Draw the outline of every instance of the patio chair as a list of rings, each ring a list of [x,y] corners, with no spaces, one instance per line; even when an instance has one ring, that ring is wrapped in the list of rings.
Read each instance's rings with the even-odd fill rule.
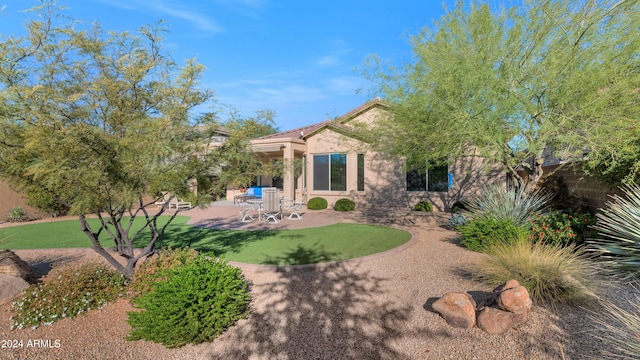
[[[287,218],[290,220],[297,220],[301,220],[301,215],[302,207],[304,203],[306,196],[306,192],[304,189],[303,191],[301,200],[284,199],[281,201],[283,210],[289,212],[289,216]],[[294,219],[294,215],[296,218]]]
[[[279,190],[276,188],[264,188],[262,194],[263,205],[262,214],[265,223],[271,220],[275,223],[279,223],[280,221],[278,217],[281,213],[281,205],[279,195]]]
[[[256,210],[255,209],[254,206],[248,203],[244,202],[245,203],[240,203],[239,206],[241,207],[240,214],[242,215],[241,222],[246,222],[253,221],[254,219],[253,215],[250,213]]]

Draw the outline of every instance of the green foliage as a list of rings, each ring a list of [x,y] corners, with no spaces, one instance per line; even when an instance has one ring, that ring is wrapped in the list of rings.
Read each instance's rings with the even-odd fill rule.
[[[10,222],[22,222],[27,220],[27,216],[23,209],[20,207],[14,207],[10,209],[7,219]]]
[[[529,230],[524,226],[518,226],[510,219],[497,219],[489,217],[484,217],[470,220],[464,225],[455,228],[461,235],[461,245],[472,251],[485,252],[488,246],[498,243],[505,243],[509,244],[523,237],[527,238],[529,235]]]
[[[117,298],[123,291],[125,280],[121,274],[99,263],[88,263],[78,266],[70,265],[55,269],[46,277],[42,283],[32,286],[26,290],[24,297],[13,302],[13,307],[15,314],[12,318],[12,329],[18,329],[42,324],[47,325],[66,317],[72,318],[90,309],[96,309]]]
[[[16,190],[24,192],[36,206],[52,209],[67,208],[70,214],[79,214],[82,229],[94,247],[101,248],[97,238],[99,233],[112,235],[117,253],[127,259],[125,267],[106,252],[99,253],[122,273],[130,277],[140,256],[133,256],[132,243],[137,236],[152,238],[151,247],[143,249],[143,256],[163,234],[166,227],[157,226],[156,219],[165,209],[154,212],[142,211],[148,194],[164,192],[183,194],[189,192],[190,180],[211,172],[218,164],[213,154],[202,150],[221,132],[212,112],[194,116],[193,108],[206,108],[213,96],[212,91],[200,88],[199,82],[205,67],[189,59],[180,67],[161,47],[163,29],[159,26],[145,26],[137,31],[107,32],[97,24],[73,20],[59,14],[53,3],[47,1],[39,8],[38,17],[25,23],[29,34],[23,37],[9,37],[0,43],[0,101],[3,105],[0,115],[0,177],[7,179]],[[130,231],[128,224],[122,222],[126,215],[144,217],[147,225],[142,232]],[[91,228],[84,220],[86,214],[94,214],[104,221],[96,228]],[[109,226],[119,231],[106,231]]]
[[[24,192],[27,198],[27,204],[44,212],[53,216],[64,216],[69,212],[70,207],[56,200],[51,194],[39,187],[25,187]]]
[[[154,274],[152,290],[133,298],[132,303],[141,311],[129,312],[128,323],[133,327],[127,339],[132,340],[143,339],[161,343],[168,347],[179,347],[190,343],[196,344],[213,340],[238,320],[246,317],[249,310],[250,295],[240,269],[230,266],[224,261],[201,254],[194,258],[188,255],[181,258],[182,265],[159,270],[158,275]]]
[[[137,296],[141,294],[145,294],[151,291],[155,283],[159,281],[165,281],[168,279],[164,271],[173,269],[186,263],[194,261],[198,255],[197,251],[188,248],[178,249],[169,249],[158,250],[158,254],[149,258],[139,266],[127,288],[130,295]]]
[[[355,203],[351,200],[346,198],[342,198],[342,199],[337,200],[334,206],[334,210],[339,211],[353,211],[355,208]]]
[[[327,200],[323,198],[319,197],[315,197],[308,200],[307,204],[307,208],[310,210],[322,210],[327,208],[328,204]]]
[[[488,284],[503,283],[510,279],[515,279],[527,289],[533,301],[550,303],[563,302],[573,302],[585,300],[598,291],[599,285],[597,279],[598,269],[594,262],[587,256],[584,249],[571,245],[564,247],[527,241],[527,237],[522,237],[517,241],[510,243],[497,242],[486,248],[486,255],[477,263],[473,265],[471,270],[476,278]]]
[[[542,215],[536,215],[534,220],[531,225],[532,239],[536,242],[541,242],[554,245],[564,246],[574,243],[579,245],[583,243],[586,238],[592,237],[593,231],[589,228],[594,225],[597,220],[590,214],[569,214],[557,211],[553,211]]]
[[[590,149],[589,159],[595,154],[612,152],[615,159],[625,149],[637,154],[638,150],[622,139],[638,139],[636,123],[640,106],[637,100],[640,74],[637,70],[637,55],[640,50],[637,34],[640,23],[640,2],[634,1],[602,0],[595,4],[584,1],[560,0],[539,2],[518,2],[506,7],[494,6],[484,3],[458,1],[453,9],[410,39],[415,61],[404,66],[385,68],[377,58],[370,59],[365,75],[378,85],[375,93],[388,101],[394,115],[380,124],[369,137],[379,149],[384,150],[393,156],[418,154],[426,160],[445,158],[459,159],[472,153],[486,160],[483,165],[489,170],[499,163],[515,179],[524,182],[517,170],[528,170],[534,183],[541,177],[541,165],[551,153],[559,158],[582,158],[584,149]],[[532,158],[534,162],[533,168],[525,166]]]
[[[430,203],[426,201],[420,201],[414,206],[414,210],[417,211],[432,212],[433,210],[433,205]]]
[[[526,225],[533,220],[533,216],[546,208],[553,195],[545,193],[540,190],[529,190],[524,187],[515,188],[497,184],[499,185],[487,186],[483,187],[479,196],[473,201],[467,203],[468,213],[474,219],[481,218],[510,219],[515,225],[520,226]]]
[[[640,271],[640,186],[635,185],[622,188],[624,197],[615,194],[608,204],[608,208],[597,214],[598,221],[593,227],[601,238],[593,239],[587,241],[591,246],[614,272],[625,277],[639,277]]]
[[[459,213],[459,212],[468,210],[467,202],[463,201],[457,201],[453,203],[451,207],[451,212],[455,213]]]
[[[637,335],[640,334],[640,298],[637,294],[632,301],[629,301],[630,305],[629,311],[620,307],[608,301],[599,302],[598,312],[592,311],[589,316],[591,320],[600,326],[599,331],[595,336],[600,340],[607,344],[612,345],[614,352],[606,352],[598,354],[600,359],[637,359],[640,355],[640,342]],[[637,292],[637,288],[632,289]]]

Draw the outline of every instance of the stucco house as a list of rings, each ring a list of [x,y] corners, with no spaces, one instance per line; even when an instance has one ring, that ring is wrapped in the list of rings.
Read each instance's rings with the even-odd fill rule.
[[[259,155],[263,162],[283,161],[286,167],[296,161],[302,164],[301,174],[297,179],[293,171],[285,171],[282,177],[271,177],[261,176],[256,179],[257,186],[273,186],[279,188],[283,197],[290,199],[302,199],[305,190],[307,200],[313,197],[324,197],[331,207],[339,198],[350,198],[361,208],[373,207],[411,209],[418,201],[425,200],[431,202],[436,210],[447,210],[455,201],[472,197],[479,189],[480,185],[495,181],[504,181],[504,173],[498,170],[487,173],[481,170],[482,164],[480,158],[454,159],[446,166],[432,168],[422,172],[406,172],[403,158],[390,159],[382,153],[373,151],[369,145],[357,136],[356,127],[370,126],[383,116],[389,116],[391,108],[383,101],[376,98],[337,118],[314,124],[257,138],[251,141],[251,149]],[[230,189],[226,196],[232,200],[236,190]]]

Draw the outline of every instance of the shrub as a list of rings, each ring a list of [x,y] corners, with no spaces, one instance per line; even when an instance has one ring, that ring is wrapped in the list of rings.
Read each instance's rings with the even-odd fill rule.
[[[584,249],[571,245],[564,247],[530,242],[523,237],[518,241],[508,244],[499,242],[486,247],[486,256],[473,266],[471,270],[476,278],[489,284],[503,283],[510,279],[515,279],[528,290],[532,300],[546,303],[565,302],[573,302],[588,299],[599,287],[596,278],[598,270],[593,261],[587,257]]]
[[[448,224],[456,228],[460,226],[466,225],[467,221],[466,217],[462,214],[458,213],[453,213],[449,219],[448,220]]]
[[[480,196],[473,201],[467,203],[468,213],[473,218],[484,218],[489,217],[497,219],[511,219],[516,226],[527,225],[533,220],[533,215],[542,211],[546,208],[549,201],[552,197],[552,194],[545,193],[539,190],[528,190],[524,187],[517,188],[500,185],[493,185],[495,186],[483,187]]]
[[[162,273],[163,270],[173,269],[195,259],[198,255],[197,251],[187,248],[181,249],[168,249],[160,250],[158,255],[150,257],[138,267],[135,272],[133,278],[127,288],[130,294],[134,296],[147,293],[151,291],[154,284],[159,281],[163,280],[167,280],[167,276]]]
[[[640,187],[634,185],[621,188],[627,198],[616,195],[612,197],[613,201],[607,203],[610,209],[597,214],[598,222],[593,228],[604,238],[598,239],[592,239],[588,241],[592,248],[605,260],[607,265],[617,274],[629,277],[635,277],[640,276],[640,242]]]
[[[14,207],[10,209],[9,213],[8,218],[7,218],[9,222],[20,222],[25,221],[27,220],[27,216],[23,209],[20,207]]]
[[[15,314],[12,318],[12,329],[19,329],[30,326],[36,326],[40,324],[48,325],[62,318],[68,317],[72,318],[90,309],[98,308],[106,303],[115,299],[122,293],[125,282],[124,277],[116,271],[102,264],[96,263],[88,263],[80,266],[66,266],[53,270],[39,285],[34,285],[27,289],[23,298],[13,302]]]
[[[589,316],[592,321],[598,324],[603,331],[596,335],[597,338],[610,345],[616,353],[605,352],[598,355],[600,359],[637,359],[640,354],[640,343],[638,336],[640,333],[640,298],[636,295],[634,301],[630,301],[630,305],[631,311],[621,308],[610,302],[602,302],[598,312],[592,311]]]
[[[327,208],[328,204],[327,200],[323,198],[319,197],[315,197],[308,200],[307,204],[307,208],[310,210],[322,210]]]
[[[433,205],[430,203],[426,201],[421,201],[417,203],[414,208],[415,211],[419,211],[432,212],[433,210]]]
[[[451,207],[451,212],[456,213],[458,213],[462,211],[466,211],[469,210],[468,207],[467,202],[463,201],[457,201],[453,203]]]
[[[160,270],[151,291],[132,298],[132,303],[142,311],[128,312],[128,322],[132,328],[128,340],[143,339],[161,343],[168,347],[176,347],[191,343],[195,344],[210,341],[214,339],[239,319],[245,318],[248,313],[250,298],[241,270],[228,265],[225,261],[201,254],[194,258],[185,257],[181,266]]]
[[[355,208],[355,203],[351,200],[346,198],[342,198],[342,199],[337,200],[334,206],[334,210],[339,211],[353,211]]]
[[[484,252],[487,246],[497,243],[512,243],[513,241],[522,237],[528,237],[530,233],[526,227],[518,226],[510,219],[479,218],[468,221],[466,225],[460,226],[456,229],[461,233],[461,245],[472,251]]]
[[[532,239],[536,242],[543,242],[548,244],[565,246],[572,243],[581,244],[584,242],[585,236],[590,237],[591,231],[588,226],[595,224],[595,218],[589,214],[570,214],[554,211],[543,215],[536,215],[531,225]]]

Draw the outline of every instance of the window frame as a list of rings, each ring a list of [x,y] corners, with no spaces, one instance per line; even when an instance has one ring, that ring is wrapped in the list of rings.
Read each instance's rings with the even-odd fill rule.
[[[312,172],[313,188],[314,191],[333,191],[331,192],[347,191],[348,183],[347,166],[348,158],[346,153],[327,153],[323,154],[313,154],[312,163],[313,174]],[[335,157],[341,157],[343,160],[343,175],[333,174],[334,168]],[[326,165],[323,163],[318,164],[317,159],[321,157],[327,159]],[[340,187],[336,189],[333,185],[337,183],[336,179],[341,179],[340,183]],[[317,185],[324,185],[327,184],[321,188]],[[323,175],[321,171],[326,171]],[[325,167],[325,170],[320,167]]]

